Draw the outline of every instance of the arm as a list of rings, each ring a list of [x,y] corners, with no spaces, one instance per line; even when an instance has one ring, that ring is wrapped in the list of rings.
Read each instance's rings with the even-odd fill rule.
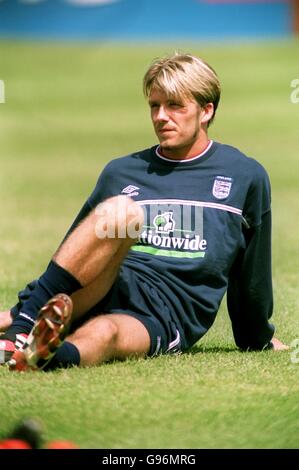
[[[261,224],[256,227],[247,229],[243,228],[243,232],[245,243],[245,248],[239,255],[230,273],[227,295],[227,304],[235,341],[238,347],[245,350],[253,350],[272,349],[276,351],[289,349],[289,348],[276,338],[273,337],[274,327],[269,321],[272,315],[273,307],[272,277],[271,268],[271,213],[270,210],[262,216]]]
[[[247,350],[257,350],[268,349],[279,350],[289,348],[273,337],[274,327],[269,321],[272,315],[273,303],[271,257],[271,187],[268,175],[263,167],[256,162],[253,168],[249,169],[248,174],[251,179],[243,209],[246,225],[242,229],[242,246],[229,274],[227,297],[228,311],[231,319],[234,337],[238,347]]]
[[[271,347],[270,342],[273,336],[274,331],[274,327],[269,321],[272,314],[273,306],[272,281],[271,268],[271,214],[270,210],[262,216],[261,223],[257,226],[251,228],[243,229],[243,233],[245,246],[239,254],[230,272],[227,296],[227,302],[228,310],[232,324],[233,333],[237,346],[242,349],[261,350],[268,347]]]

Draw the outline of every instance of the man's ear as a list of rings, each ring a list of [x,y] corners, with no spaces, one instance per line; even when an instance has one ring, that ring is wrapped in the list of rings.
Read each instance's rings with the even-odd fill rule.
[[[206,124],[210,121],[213,116],[214,112],[214,107],[213,103],[208,103],[203,107],[202,108],[200,113],[201,117],[201,124]]]

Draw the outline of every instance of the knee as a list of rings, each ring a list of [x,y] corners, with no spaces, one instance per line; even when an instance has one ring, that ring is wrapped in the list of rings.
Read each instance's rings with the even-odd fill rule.
[[[107,349],[113,347],[117,343],[118,333],[118,327],[116,323],[112,320],[108,318],[103,315],[96,318],[92,321],[94,325],[89,325],[93,328],[91,328],[93,339],[96,344],[100,339],[101,349],[104,345]]]
[[[117,324],[112,320],[104,315],[100,315],[90,320],[67,338],[68,341],[76,346],[80,354],[80,366],[86,366],[97,365],[115,358],[116,354],[119,332]]]
[[[144,212],[141,206],[127,196],[119,195],[110,198],[97,206],[95,212],[98,217],[98,220],[96,226],[96,233],[99,238],[123,238],[135,240],[141,232],[144,221]]]

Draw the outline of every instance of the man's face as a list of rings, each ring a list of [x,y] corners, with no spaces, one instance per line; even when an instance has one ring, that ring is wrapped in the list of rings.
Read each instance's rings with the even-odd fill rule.
[[[165,93],[156,89],[152,89],[149,98],[149,103],[151,110],[151,117],[155,132],[158,138],[164,155],[175,158],[183,158],[188,156],[190,149],[194,148],[200,139],[201,119],[201,115],[202,109],[196,101],[186,100],[182,102],[175,101],[168,98]]]

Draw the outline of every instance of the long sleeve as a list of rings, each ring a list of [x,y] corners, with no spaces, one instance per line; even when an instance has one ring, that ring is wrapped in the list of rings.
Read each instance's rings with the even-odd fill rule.
[[[271,212],[269,209],[261,218],[261,223],[253,228],[244,228],[243,232],[245,244],[244,248],[239,254],[230,272],[227,295],[227,305],[236,344],[239,348],[243,349],[260,350],[265,348],[271,340],[274,332],[274,327],[269,321],[272,314],[273,306],[272,280],[271,265]]]

